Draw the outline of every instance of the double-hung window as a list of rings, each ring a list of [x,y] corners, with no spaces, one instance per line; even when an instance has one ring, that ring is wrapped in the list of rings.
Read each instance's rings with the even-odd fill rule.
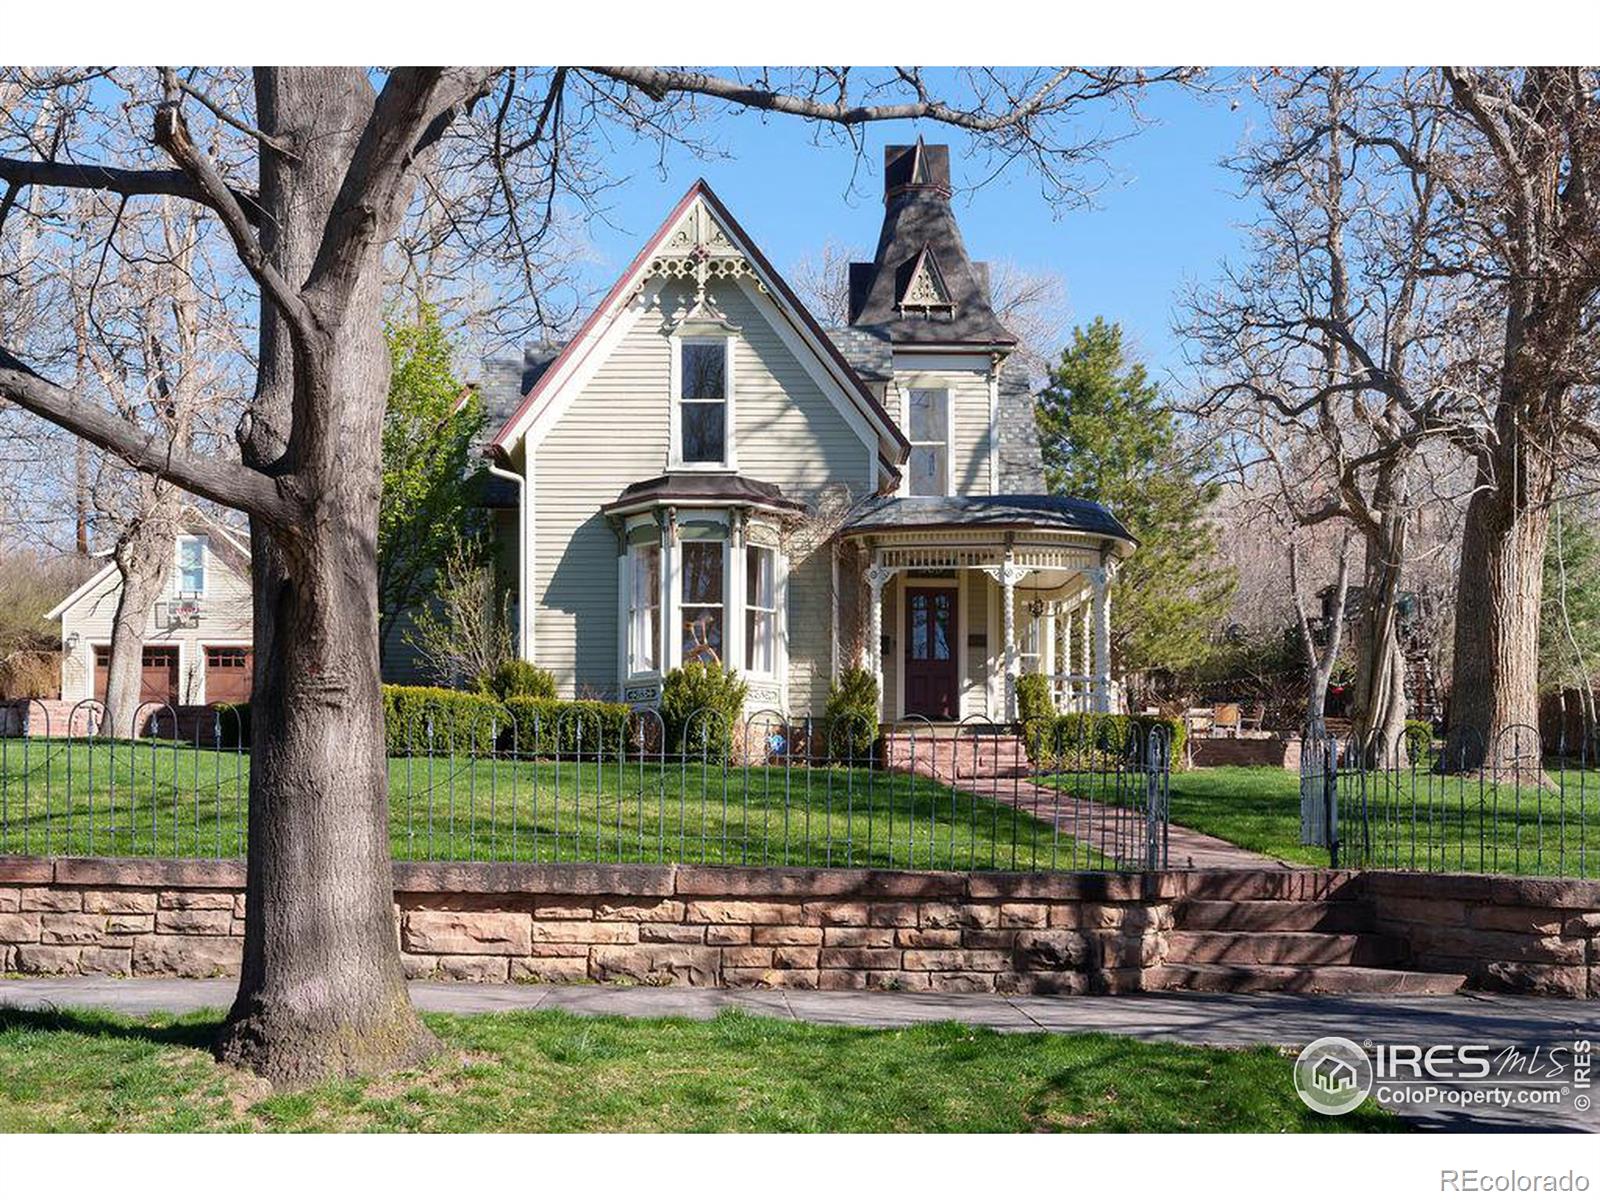
[[[908,418],[907,425],[911,450],[908,465],[908,494],[915,496],[942,496],[948,494],[949,466],[949,392],[943,389],[911,388],[907,396]]]
[[[724,659],[724,541],[685,541],[681,543],[681,581],[680,614],[682,629],[682,663],[701,662],[710,665],[720,665]]]
[[[205,591],[206,564],[205,559],[205,538],[200,536],[185,536],[178,539],[179,593],[187,595],[202,595]]]
[[[661,547],[657,544],[641,544],[630,547],[630,568],[628,659],[630,675],[655,672],[660,668],[661,582]]]
[[[679,355],[678,436],[678,461],[685,465],[727,465],[729,458],[729,387],[728,340],[720,338],[684,338],[677,343]]]
[[[777,655],[777,602],[776,551],[770,547],[751,545],[746,548],[745,633],[745,670],[751,674],[770,677],[776,673]]]

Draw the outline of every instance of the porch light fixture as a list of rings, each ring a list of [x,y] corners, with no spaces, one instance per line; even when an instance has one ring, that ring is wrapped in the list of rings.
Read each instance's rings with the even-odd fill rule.
[[[1045,614],[1047,606],[1045,601],[1038,598],[1033,598],[1028,605],[1028,611],[1031,616],[1036,619],[1040,618]]]

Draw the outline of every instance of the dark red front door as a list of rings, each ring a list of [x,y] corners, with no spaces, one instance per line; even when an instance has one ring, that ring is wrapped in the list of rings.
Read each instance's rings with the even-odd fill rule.
[[[918,715],[933,719],[956,719],[958,706],[957,611],[957,589],[953,587],[907,587],[905,591],[906,618],[905,659],[905,702],[907,715]]]

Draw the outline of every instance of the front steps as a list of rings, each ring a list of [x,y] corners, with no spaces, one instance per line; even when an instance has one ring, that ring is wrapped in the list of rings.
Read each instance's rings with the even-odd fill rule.
[[[1403,970],[1409,949],[1403,939],[1374,932],[1371,907],[1353,895],[1353,884],[1336,876],[1312,877],[1306,895],[1295,896],[1294,875],[1269,873],[1216,876],[1208,894],[1192,895],[1176,903],[1162,963],[1145,968],[1142,981],[1145,989],[1242,993],[1357,994],[1422,996],[1452,994],[1464,986],[1464,975]]]
[[[979,779],[1023,779],[1031,774],[1030,762],[1021,738],[1008,732],[957,727],[935,728],[931,731],[885,730],[882,741],[883,764],[887,769],[907,771],[946,783]]]

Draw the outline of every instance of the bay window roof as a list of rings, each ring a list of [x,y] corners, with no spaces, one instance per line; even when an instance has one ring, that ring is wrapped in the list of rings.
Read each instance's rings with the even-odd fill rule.
[[[735,473],[675,472],[631,484],[625,488],[616,500],[602,507],[603,514],[620,514],[678,502],[711,503],[761,507],[786,512],[804,512],[803,504],[784,495],[779,486]]]

